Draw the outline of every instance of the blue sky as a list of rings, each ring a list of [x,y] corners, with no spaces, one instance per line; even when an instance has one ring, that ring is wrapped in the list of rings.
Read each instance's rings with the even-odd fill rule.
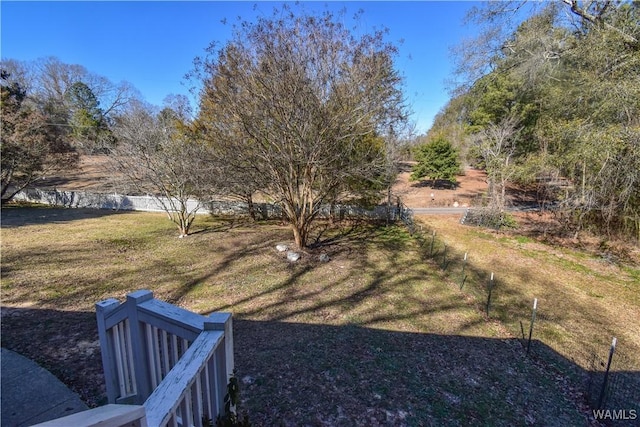
[[[157,2],[148,1],[64,2],[15,2],[3,0],[0,4],[1,20],[1,58],[29,61],[48,56],[56,57],[65,63],[82,65],[91,72],[106,77],[115,83],[127,81],[134,85],[149,103],[160,105],[167,94],[189,94],[182,77],[192,68],[193,61],[213,41],[224,43],[231,34],[231,24],[239,17],[250,21],[259,14],[269,15],[280,2],[215,2],[211,1]],[[346,7],[349,20],[360,8],[365,12],[359,24],[366,31],[384,27],[389,29],[388,41],[398,44],[401,52],[395,64],[405,78],[405,94],[413,112],[412,119],[421,133],[428,130],[436,113],[445,105],[449,98],[444,84],[453,69],[448,49],[471,34],[472,29],[463,27],[464,14],[475,4],[467,1],[355,2],[304,2],[306,8],[312,10],[338,10]]]

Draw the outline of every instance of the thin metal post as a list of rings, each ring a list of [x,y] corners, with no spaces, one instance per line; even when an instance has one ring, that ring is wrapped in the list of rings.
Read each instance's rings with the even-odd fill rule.
[[[486,311],[487,317],[489,317],[490,307],[492,292],[492,290],[494,286],[494,274],[492,271],[489,286],[489,290],[486,307]]]
[[[467,261],[467,257],[468,253],[466,251],[464,255],[462,270],[461,273],[461,278],[460,289],[461,291],[463,287],[466,280],[465,270]]]
[[[434,231],[433,229],[432,235],[432,239],[430,247],[430,257],[433,256],[433,250],[434,244],[436,233],[435,229]]]
[[[447,246],[445,242],[444,247],[443,258],[442,265],[442,269],[445,270],[447,265],[446,260],[447,250]]]
[[[610,348],[609,356],[606,369],[600,394],[598,404],[598,409],[602,409],[602,404],[603,406],[607,383],[613,356],[616,348],[617,341],[616,337],[613,337],[612,342]]]
[[[534,299],[532,315],[530,326],[529,334],[526,353],[527,355],[529,354],[532,337],[532,334],[535,321],[536,317],[537,305],[537,298]]]

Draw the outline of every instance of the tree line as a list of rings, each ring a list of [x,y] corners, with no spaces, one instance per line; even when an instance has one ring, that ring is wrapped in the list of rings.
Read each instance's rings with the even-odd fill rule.
[[[603,235],[620,235],[640,239],[640,1],[592,1],[564,0],[560,2],[535,2],[511,1],[486,3],[473,10],[469,18],[485,29],[477,38],[455,48],[458,67],[457,81],[452,84],[452,98],[437,116],[427,136],[428,141],[443,139],[450,141],[464,154],[467,162],[485,169],[488,174],[490,205],[496,212],[505,208],[505,186],[516,183],[535,192],[540,202],[554,202],[554,212],[575,236],[582,230],[589,229]]]
[[[91,73],[81,66],[62,63],[56,58],[46,58],[29,63],[3,59],[0,70],[0,81],[2,109],[1,195],[3,201],[9,200],[19,191],[42,177],[76,165],[79,152],[104,152],[111,148],[115,141],[111,128],[115,117],[124,112],[124,108],[137,96],[134,88],[127,83],[113,84],[105,78]]]
[[[31,64],[2,60],[2,201],[43,176],[77,164],[79,153],[105,153],[132,192],[157,195],[182,236],[188,234],[196,213],[186,203],[189,198],[205,201],[213,195],[224,195],[245,201],[253,215],[253,199],[258,193],[281,206],[298,246],[305,247],[321,207],[346,202],[374,205],[385,195],[389,204],[408,127],[408,112],[402,92],[402,79],[394,64],[398,48],[385,40],[384,30],[356,36],[347,28],[343,14],[307,14],[302,6],[285,6],[255,21],[235,24],[232,37],[222,45],[212,44],[202,58],[196,58],[190,76],[198,103],[195,113],[184,95],[169,96],[161,109],[144,103],[134,88],[125,83],[115,84],[80,67],[49,58]],[[455,54],[459,67],[451,97],[414,153],[418,163],[411,177],[455,181],[461,161],[487,170],[489,210],[499,214],[506,208],[506,187],[515,183],[536,192],[541,203],[553,203],[553,211],[573,234],[585,229],[640,238],[640,4],[636,1],[565,1],[549,3],[511,1],[483,3],[468,16],[485,30],[475,39],[456,47]]]
[[[112,165],[131,190],[157,196],[182,235],[188,234],[196,212],[186,204],[189,198],[204,202],[214,195],[226,195],[246,200],[252,214],[252,200],[257,192],[281,206],[299,248],[308,245],[313,224],[323,206],[346,202],[376,204],[395,181],[399,141],[406,129],[408,116],[402,90],[402,80],[393,63],[398,49],[386,41],[383,30],[355,37],[345,26],[345,18],[328,12],[313,15],[286,5],[275,9],[272,16],[237,24],[229,41],[222,46],[211,44],[204,57],[196,59],[189,79],[197,85],[198,108],[194,114],[185,96],[172,96],[161,109],[145,104],[128,84],[115,85],[86,71],[83,67],[64,64],[52,57],[31,66],[11,60],[2,62],[2,198],[8,201],[16,192],[56,169],[75,166],[79,153],[107,153]]]

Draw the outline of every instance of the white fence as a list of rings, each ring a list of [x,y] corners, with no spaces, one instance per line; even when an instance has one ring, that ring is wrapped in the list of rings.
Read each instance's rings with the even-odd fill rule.
[[[130,210],[156,212],[164,212],[162,205],[157,198],[149,196],[133,196],[104,193],[95,193],[76,191],[50,190],[43,190],[35,188],[28,188],[19,192],[14,196],[14,200],[46,204],[56,206],[71,208],[87,208],[121,210]],[[195,209],[199,203],[197,200],[190,200],[187,206],[189,210]],[[207,213],[205,209],[201,212]]]
[[[115,194],[82,192],[78,191],[44,190],[31,188],[22,191],[15,195],[14,200],[45,204],[70,208],[87,208],[157,212],[164,212],[162,205],[156,196],[131,196]],[[363,217],[382,220],[387,219],[394,220],[406,216],[409,210],[400,203],[389,207],[385,205],[380,205],[371,210],[349,205],[321,206],[320,211],[320,217],[328,217],[332,214],[337,218]],[[186,207],[190,212],[197,208],[197,213],[236,216],[248,216],[249,210],[247,203],[235,201],[214,200],[202,203],[197,200],[189,200]],[[254,203],[254,207],[258,216],[264,219],[277,218],[282,218],[282,210],[277,204],[265,203]]]

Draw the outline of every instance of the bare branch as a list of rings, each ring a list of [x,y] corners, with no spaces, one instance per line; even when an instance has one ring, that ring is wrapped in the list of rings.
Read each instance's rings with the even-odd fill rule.
[[[604,21],[603,17],[612,2],[610,0],[603,2],[598,14],[593,14],[588,11],[589,8],[581,7],[579,0],[561,0],[566,4],[570,6],[572,13],[593,24],[602,25],[606,28],[614,31],[620,35],[626,42],[635,44],[638,43],[638,39],[618,28]]]

